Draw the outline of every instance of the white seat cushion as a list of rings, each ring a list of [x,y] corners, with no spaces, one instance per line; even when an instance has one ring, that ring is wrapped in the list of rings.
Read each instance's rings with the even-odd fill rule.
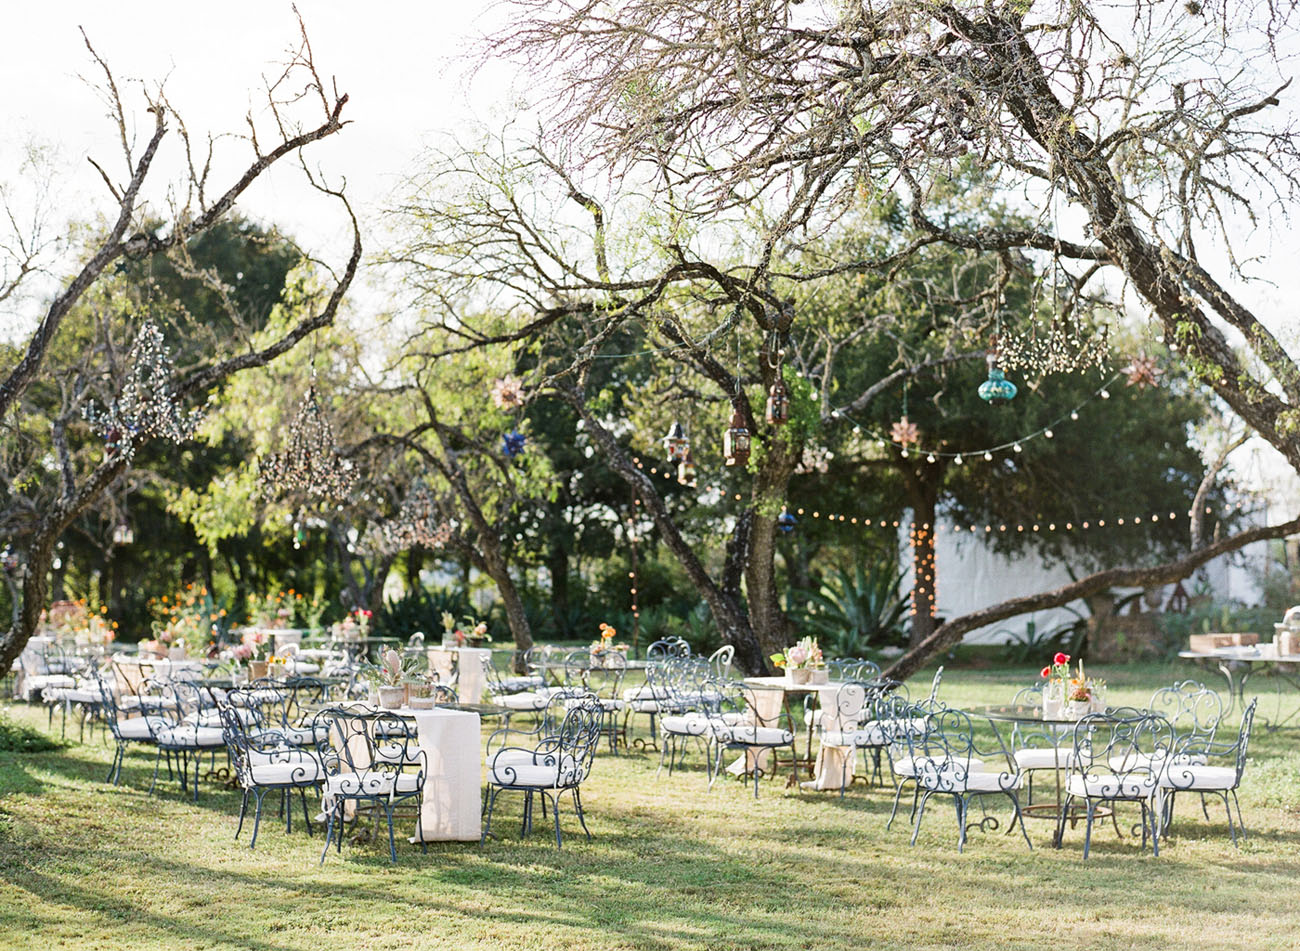
[[[630,702],[648,700],[663,700],[668,698],[669,694],[668,690],[663,687],[644,684],[639,686],[625,689],[623,693],[623,700]]]
[[[969,771],[946,771],[936,775],[929,782],[924,775],[920,778],[922,786],[929,785],[940,791],[953,791],[986,792],[993,793],[1017,790],[1020,786],[1021,778],[1018,774],[989,772],[976,769]]]
[[[572,785],[581,779],[581,771],[577,763],[570,757],[565,757],[562,763],[547,763],[552,757],[542,753],[538,762],[526,761],[509,762],[495,757],[493,765],[488,772],[489,783],[502,786],[522,786],[538,788],[562,787]]]
[[[188,713],[183,719],[183,723],[204,727],[221,729],[222,724],[219,712],[215,710],[206,710]],[[245,708],[231,708],[241,722],[247,726],[255,722],[258,717],[255,712]]]
[[[877,747],[887,745],[888,741],[879,723],[869,723],[865,727],[854,730],[830,730],[822,734],[821,743],[826,746],[837,747]]]
[[[906,778],[915,778],[918,774],[918,764],[937,761],[934,757],[923,756],[917,757],[906,756],[893,761],[892,766],[895,775]],[[960,761],[967,771],[972,773],[985,771],[987,768],[983,761],[976,757],[969,757]]]
[[[264,742],[270,739],[280,739],[289,744],[296,746],[311,746],[323,741],[328,738],[329,728],[323,724],[314,728],[310,727],[271,727],[251,733],[249,738],[257,742]]]
[[[1116,775],[1100,773],[1084,776],[1076,773],[1070,776],[1066,791],[1075,796],[1097,798],[1142,799],[1151,797],[1156,788],[1155,778],[1146,774],[1132,774],[1122,778]]]
[[[793,742],[793,732],[784,729],[771,727],[761,727],[746,724],[722,725],[715,732],[720,742],[746,745],[767,746],[788,745]]]
[[[544,680],[539,676],[520,676],[501,679],[498,685],[501,691],[512,693],[533,690],[544,686]]]
[[[380,796],[395,792],[399,794],[413,793],[419,790],[422,777],[414,773],[402,773],[396,776],[396,783],[392,774],[375,771],[369,771],[363,774],[351,773],[341,773],[328,777],[326,784],[326,794],[350,796],[355,794]]]
[[[1166,774],[1160,777],[1159,784],[1162,788],[1171,789],[1175,791],[1225,790],[1234,788],[1237,778],[1236,769],[1192,763],[1176,763],[1169,766]]]
[[[1058,748],[1028,748],[1016,750],[1013,757],[1018,768],[1022,770],[1029,769],[1047,769],[1066,768],[1074,763],[1074,750],[1070,747]]]
[[[157,741],[162,745],[195,748],[204,748],[225,746],[223,732],[220,728],[195,726],[191,724],[182,724],[178,726],[161,728],[156,734]]]
[[[498,697],[497,701],[500,705],[512,710],[527,711],[540,711],[546,708],[550,700],[549,694],[536,691],[528,691],[506,696]]]
[[[660,721],[660,727],[665,734],[671,734],[693,736],[702,736],[710,732],[710,725],[709,720],[705,715],[698,713],[665,715]]]
[[[250,762],[249,771],[253,785],[304,785],[318,783],[324,779],[324,771],[319,761],[313,757],[299,756],[286,756],[281,754],[276,761]]]
[[[1152,753],[1133,752],[1113,755],[1108,760],[1109,768],[1117,772],[1130,772],[1134,770],[1147,770],[1158,773],[1169,754],[1162,750]],[[1192,754],[1184,753],[1177,756],[1179,762],[1198,765],[1203,765],[1207,763],[1207,758],[1205,754],[1197,753]]]
[[[166,727],[166,723],[147,717],[137,717],[128,719],[118,718],[116,727],[117,733],[125,739],[132,739],[147,740],[152,739],[153,734],[150,728],[151,719],[157,728],[162,729]]]

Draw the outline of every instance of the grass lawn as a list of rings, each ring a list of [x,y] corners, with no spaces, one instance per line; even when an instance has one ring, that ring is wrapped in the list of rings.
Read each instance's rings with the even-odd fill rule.
[[[1082,828],[1067,834],[1064,850],[1052,850],[1048,821],[1031,821],[1032,854],[1019,836],[975,832],[959,856],[952,805],[933,801],[915,849],[909,846],[906,817],[886,832],[890,795],[857,785],[846,796],[786,790],[782,782],[764,782],[759,800],[734,780],[708,791],[698,755],[686,772],[655,779],[656,755],[599,756],[583,795],[594,840],[586,843],[570,813],[562,852],[543,826],[524,843],[518,839],[519,800],[503,794],[498,804],[497,842],[430,845],[428,856],[399,843],[399,864],[390,867],[384,841],[349,843],[318,866],[322,838],[265,821],[255,852],[232,839],[239,796],[206,784],[195,806],[171,783],[147,797],[151,763],[141,751],[129,755],[120,787],[104,784],[111,751],[98,739],[42,754],[0,753],[0,948],[293,950],[522,948],[555,949],[930,948],[1027,949],[1300,948],[1300,729],[1268,733],[1257,727],[1240,801],[1250,835],[1239,851],[1231,846],[1221,807],[1209,823],[1188,800],[1158,860],[1099,824],[1088,863],[1081,860]],[[953,706],[1004,702],[1036,671],[949,671],[941,696]],[[1154,687],[1195,673],[1182,663],[1097,669],[1111,683],[1110,702],[1144,704]],[[6,710],[17,721],[44,726],[44,713],[17,705]],[[1272,682],[1260,676],[1253,686],[1271,691]]]

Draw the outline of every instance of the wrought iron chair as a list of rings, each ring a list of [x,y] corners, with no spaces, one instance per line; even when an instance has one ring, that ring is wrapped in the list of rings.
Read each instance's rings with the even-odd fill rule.
[[[675,711],[662,715],[659,722],[663,743],[660,749],[660,759],[656,777],[660,775],[666,761],[671,776],[675,768],[684,765],[685,754],[692,741],[703,749],[708,777],[712,780],[713,758],[713,745],[716,729],[748,722],[747,711],[733,709],[723,710],[728,685],[726,681],[708,679],[699,684],[697,689],[682,692],[667,699],[664,706]]]
[[[63,669],[55,670],[49,666],[49,648],[42,647],[27,647],[19,654],[18,665],[22,675],[20,686],[21,698],[30,702],[37,701],[45,703],[43,693],[46,689],[65,688],[72,688],[76,686],[76,678]],[[50,722],[52,724],[53,705],[48,703]]]
[[[1142,848],[1150,835],[1154,855],[1158,855],[1160,820],[1158,805],[1159,780],[1173,748],[1173,732],[1168,720],[1158,714],[1122,708],[1111,712],[1090,714],[1080,719],[1075,729],[1073,759],[1070,765],[1065,798],[1058,821],[1056,841],[1062,842],[1066,820],[1076,799],[1087,808],[1083,858],[1089,857],[1092,827],[1099,806],[1109,804],[1112,810],[1120,802],[1137,803],[1141,808]]]
[[[1007,750],[1001,749],[1001,769],[994,768],[982,759],[992,755],[977,749],[974,730],[969,715],[962,711],[953,709],[938,709],[928,719],[928,728],[921,736],[905,731],[915,767],[917,787],[922,791],[914,823],[911,844],[915,845],[928,801],[935,795],[952,796],[956,807],[959,830],[959,852],[963,851],[967,836],[970,803],[975,799],[991,795],[1006,795],[1015,809],[1011,825],[1019,824],[1027,846],[1033,850],[1025,828],[1017,793],[1022,778]],[[987,816],[980,826],[990,821],[996,826],[996,820]]]
[[[647,716],[650,740],[647,745],[639,738],[632,742],[636,745],[643,745],[657,749],[657,720],[664,715],[683,714],[690,708],[691,697],[698,694],[702,683],[710,678],[708,660],[681,655],[665,657],[647,667],[643,684],[623,691],[624,715],[622,731],[626,741],[633,716],[642,715]]]
[[[763,688],[740,683],[725,685],[720,692],[718,715],[713,719],[712,739],[715,749],[715,763],[710,779],[710,789],[723,770],[722,760],[726,751],[739,751],[744,758],[740,776],[752,776],[755,795],[758,799],[759,779],[768,772],[767,761],[772,761],[771,772],[775,773],[777,750],[787,747],[790,751],[793,781],[797,781],[797,765],[794,746],[795,731],[782,704],[784,693],[780,688]]]
[[[1242,780],[1258,697],[1252,699],[1243,714],[1236,742],[1212,753],[1232,758],[1233,766],[1219,766],[1197,761],[1205,758],[1206,750],[1201,737],[1191,733],[1176,739],[1173,751],[1159,777],[1159,785],[1164,807],[1161,811],[1163,828],[1167,828],[1172,819],[1174,797],[1180,792],[1193,792],[1201,794],[1203,802],[1208,793],[1222,798],[1227,812],[1229,830],[1234,847],[1238,847],[1238,829],[1243,839],[1246,832],[1236,791]],[[1233,805],[1237,812],[1237,825],[1233,824]]]
[[[1012,725],[1011,742],[1013,760],[1025,779],[1027,805],[1033,804],[1033,783],[1035,772],[1048,771],[1059,777],[1073,761],[1073,743],[1064,736],[1069,728],[1047,724],[1030,726],[1017,722]],[[1013,698],[1013,706],[1041,707],[1044,682],[1040,680],[1034,684],[1019,690]]]
[[[719,682],[725,682],[731,679],[731,672],[736,646],[728,644],[717,649],[707,659],[713,679]]]
[[[391,862],[397,862],[393,821],[394,808],[414,801],[417,812],[417,835],[423,851],[428,852],[421,833],[418,809],[427,773],[427,755],[419,746],[414,725],[394,714],[384,711],[353,712],[334,708],[322,712],[321,718],[328,726],[329,739],[320,752],[324,775],[322,803],[327,818],[326,841],[321,857],[322,865],[337,828],[337,851],[341,852],[347,804],[359,808],[364,804],[386,815]]]
[[[876,704],[885,694],[887,686],[878,682],[845,681],[836,691],[834,706],[819,712],[814,723],[821,747],[837,750],[843,761],[843,774],[839,792],[842,798],[849,783],[853,760],[860,750],[868,783],[881,781],[881,757],[889,742],[889,729],[880,722],[875,713]],[[868,761],[869,752],[873,760]]]
[[[567,702],[563,718],[556,731],[544,737],[532,748],[506,746],[491,760],[487,778],[488,789],[481,843],[491,834],[491,823],[497,798],[503,790],[524,792],[524,802],[521,836],[531,831],[533,796],[539,796],[545,817],[549,798],[553,812],[557,848],[562,847],[559,802],[560,795],[566,791],[571,794],[574,808],[587,838],[591,838],[582,807],[580,788],[590,773],[604,720],[603,710],[595,697],[589,696]]]
[[[595,697],[602,708],[602,735],[607,738],[611,752],[617,755],[620,731],[618,721],[627,704],[621,697],[620,688],[627,669],[627,659],[621,651],[581,651],[571,654],[566,661],[566,684],[572,689],[581,689]]]
[[[889,762],[895,788],[894,800],[885,829],[891,829],[904,791],[909,782],[913,787],[911,817],[915,822],[921,789],[919,780],[924,754],[918,756],[917,751],[923,744],[924,738],[933,727],[933,716],[944,709],[942,705],[928,700],[913,703],[898,689],[879,694],[872,707],[872,718],[863,727],[884,741],[884,750]],[[961,766],[972,773],[984,767],[983,761],[976,755],[962,761]]]
[[[150,678],[143,683],[139,695],[142,707],[146,712],[153,711],[153,715],[146,715],[157,751],[149,795],[153,795],[162,759],[166,755],[170,772],[172,757],[176,757],[181,791],[190,791],[196,803],[202,756],[206,751],[215,761],[216,751],[226,749],[222,727],[203,726],[189,715],[201,711],[201,690],[188,681]],[[190,761],[193,760],[193,786],[188,787]]]
[[[294,790],[298,791],[305,823],[309,834],[312,830],[306,799],[306,790],[319,788],[326,777],[317,749],[303,750],[300,745],[270,729],[256,728],[251,731],[245,713],[253,708],[249,690],[237,688],[228,692],[218,705],[225,742],[235,777],[243,792],[235,838],[239,837],[245,820],[250,794],[256,802],[250,848],[254,848],[260,825],[263,798],[268,791],[279,790],[281,794],[280,808],[286,819],[286,833],[292,832],[292,804],[288,798]]]
[[[535,672],[519,675],[515,670],[533,671],[532,663],[534,647],[521,653],[517,651],[512,655],[512,669],[507,672],[500,671],[489,659],[485,663],[485,669],[489,690],[495,696],[500,697],[539,689],[545,687],[545,677]]]
[[[646,649],[646,659],[648,664],[661,663],[675,657],[688,657],[691,653],[691,648],[685,640],[679,637],[672,636],[667,638],[660,639],[653,642]]]
[[[1190,761],[1205,764],[1215,748],[1215,736],[1224,714],[1224,704],[1218,693],[1197,681],[1185,680],[1155,691],[1149,703],[1150,712],[1164,715],[1169,721],[1180,747],[1180,753]]]
[[[879,666],[875,662],[859,657],[832,658],[826,663],[828,678],[832,681],[853,681],[861,683],[866,683],[880,679],[881,671]]]
[[[116,684],[94,670],[92,675],[98,685],[99,692],[103,699],[102,715],[110,734],[115,742],[114,756],[105,782],[120,783],[121,771],[126,751],[131,744],[153,746],[154,725],[150,715],[139,715],[138,705],[134,710],[124,711],[119,709]]]

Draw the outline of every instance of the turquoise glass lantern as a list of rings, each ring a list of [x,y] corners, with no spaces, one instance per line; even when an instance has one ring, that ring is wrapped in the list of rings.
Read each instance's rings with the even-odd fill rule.
[[[978,396],[991,405],[1003,405],[1010,402],[1017,395],[1017,388],[1014,383],[1006,379],[1004,372],[997,366],[994,359],[989,358],[988,378],[978,388]]]

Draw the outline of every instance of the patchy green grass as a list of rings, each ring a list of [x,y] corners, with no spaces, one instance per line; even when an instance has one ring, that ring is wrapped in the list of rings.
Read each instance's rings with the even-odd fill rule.
[[[1294,948],[1299,933],[1300,757],[1294,728],[1269,734],[1259,729],[1241,797],[1250,837],[1239,851],[1232,848],[1221,809],[1208,821],[1187,805],[1158,860],[1102,826],[1087,864],[1081,860],[1082,829],[1068,834],[1063,851],[1050,849],[1048,821],[1031,822],[1032,854],[1019,836],[975,832],[959,856],[952,806],[932,804],[915,849],[909,846],[905,820],[885,831],[890,798],[884,790],[855,786],[846,797],[789,791],[779,782],[764,782],[759,801],[734,780],[708,790],[696,755],[685,772],[655,779],[655,755],[600,756],[584,795],[594,840],[586,843],[569,813],[565,848],[557,852],[546,828],[522,843],[518,837],[519,801],[503,796],[498,805],[500,840],[477,845],[400,846],[395,868],[378,840],[349,844],[318,866],[321,838],[265,821],[255,852],[232,840],[238,796],[207,783],[196,806],[169,783],[153,799],[146,795],[152,762],[139,751],[129,756],[120,787],[104,784],[111,751],[98,738],[51,753],[0,752],[0,948],[299,950],[303,949],[500,948],[662,949],[833,948],[1163,949],[1193,945],[1218,949]],[[941,696],[953,705],[1006,702],[1022,671],[950,671]],[[1188,668],[1148,665],[1097,670],[1111,681],[1111,702],[1144,702],[1155,686],[1192,672]],[[42,712],[13,706],[13,721],[45,729]]]

